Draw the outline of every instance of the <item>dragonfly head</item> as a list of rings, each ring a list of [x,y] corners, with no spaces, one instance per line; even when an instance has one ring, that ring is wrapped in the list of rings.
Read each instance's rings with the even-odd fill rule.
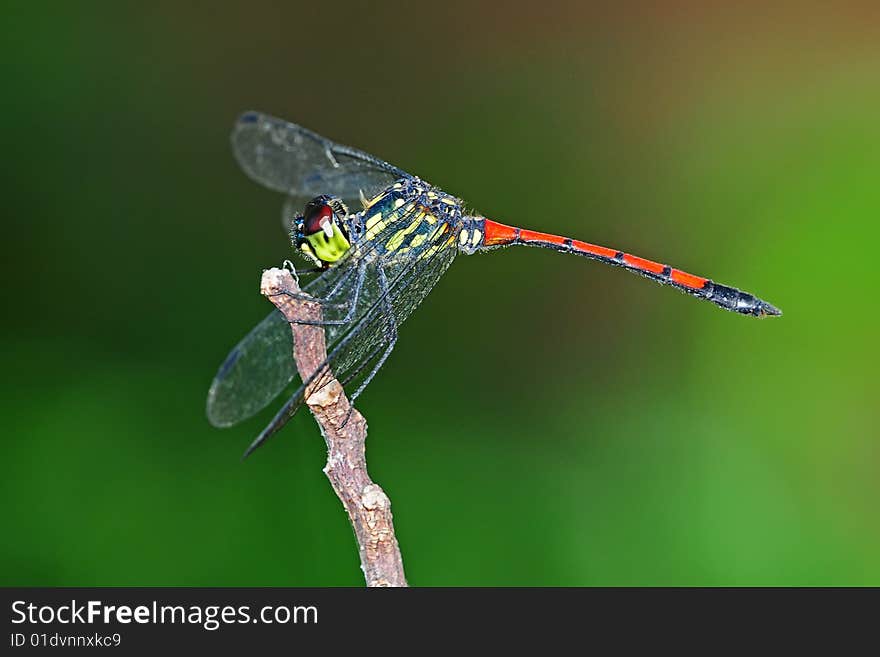
[[[305,207],[304,214],[294,222],[292,239],[302,253],[320,265],[327,265],[337,261],[348,251],[351,245],[341,220],[348,213],[343,202],[328,196],[324,195],[311,200]]]

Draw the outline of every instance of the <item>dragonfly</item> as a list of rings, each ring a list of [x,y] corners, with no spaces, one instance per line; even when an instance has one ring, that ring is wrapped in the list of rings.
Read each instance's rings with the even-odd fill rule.
[[[782,315],[778,308],[748,293],[624,251],[548,233],[507,225],[467,211],[462,200],[397,167],[363,151],[333,141],[295,124],[253,110],[240,115],[231,134],[232,149],[239,164],[248,177],[272,190],[286,195],[281,214],[294,249],[313,265],[316,276],[295,293],[320,305],[322,319],[301,322],[322,325],[327,346],[327,359],[308,380],[300,381],[294,360],[292,335],[288,321],[276,308],[233,348],[218,370],[208,392],[207,417],[217,427],[230,427],[258,413],[287,389],[293,389],[285,403],[245,451],[244,458],[278,432],[302,406],[306,393],[336,378],[356,400],[385,363],[397,342],[399,327],[431,291],[458,254],[469,254],[515,245],[533,246],[580,256],[629,271],[735,313],[759,318]]]

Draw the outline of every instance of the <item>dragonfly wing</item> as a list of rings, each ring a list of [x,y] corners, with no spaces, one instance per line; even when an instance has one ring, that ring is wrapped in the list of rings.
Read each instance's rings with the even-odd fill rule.
[[[358,263],[366,263],[366,275],[358,296],[357,311],[349,322],[325,328],[331,355],[340,352],[334,363],[336,377],[345,384],[349,366],[356,369],[384,339],[383,308],[392,310],[394,322],[399,326],[427,295],[457,254],[458,226],[445,220],[428,219],[418,203],[410,201],[384,214],[384,227],[375,234],[370,233],[354,244],[340,263],[307,285],[304,290],[313,297],[331,301],[351,297],[351,292],[341,292],[357,278],[353,272]],[[325,307],[324,319],[336,317],[347,311],[331,305]],[[383,287],[380,283],[379,267],[388,283]]]
[[[377,267],[381,260],[389,279],[398,269],[432,248],[433,240],[449,234],[451,227],[444,222],[431,224],[426,221],[422,206],[414,200],[392,208],[385,208],[383,212],[383,227],[360,237],[336,264],[303,287],[303,291],[311,297],[322,301],[325,325],[325,338],[329,347],[333,346],[364,313],[369,311],[381,294]],[[409,250],[408,245],[416,243],[418,248]],[[390,244],[396,247],[392,250],[388,249]]]
[[[325,193],[336,196],[353,205],[360,197],[361,190],[368,196],[398,179],[412,177],[404,171],[382,160],[360,150],[336,143],[298,125],[251,110],[240,116],[232,132],[231,139],[235,157],[249,177],[271,189],[305,200]]]
[[[220,367],[210,387],[207,403],[207,415],[210,422],[217,427],[231,426],[253,415],[262,409],[280,393],[293,379],[297,374],[293,357],[293,344],[290,326],[279,311],[274,310],[235,346]]]
[[[283,203],[281,214],[281,222],[283,230],[288,237],[292,236],[294,232],[296,218],[301,215],[307,201],[303,202],[302,197],[296,196],[288,196]]]
[[[354,325],[340,341],[343,346],[332,368],[333,373],[348,390],[362,392],[374,373],[373,367],[382,363],[387,356],[386,349],[390,349],[397,334],[397,329],[424,300],[450,265],[458,252],[456,241],[458,233],[449,223],[430,227],[435,231],[422,246],[403,257],[377,262],[376,267],[382,267],[387,284],[387,290],[380,289],[377,297],[359,325]]]
[[[426,222],[418,228],[424,231],[425,239],[416,247],[411,247],[405,257],[387,260],[377,259],[371,262],[361,300],[356,318],[339,331],[329,351],[327,358],[311,378],[297,389],[271,422],[252,443],[244,455],[249,454],[285,425],[301,406],[304,400],[306,388],[317,389],[335,378],[347,387],[370,379],[376,367],[383,362],[398,327],[424,299],[452,262],[457,252],[457,228],[445,222],[430,224]],[[384,267],[387,286],[383,290],[379,284],[378,267]],[[326,285],[325,275],[314,281]],[[389,235],[386,229],[381,237]]]
[[[234,347],[219,369],[209,391],[207,407],[208,419],[216,426],[231,426],[259,412],[288,385],[297,374],[293,354],[292,336],[289,325],[278,310],[271,313]],[[364,264],[375,257],[376,245],[385,243],[404,227],[410,227],[418,218],[416,205],[409,204],[388,215],[387,227],[371,240],[362,240],[354,245],[340,262],[310,282],[303,291],[322,302],[326,342],[332,347],[348,330],[348,326],[374,304],[380,293],[376,280],[375,270]]]

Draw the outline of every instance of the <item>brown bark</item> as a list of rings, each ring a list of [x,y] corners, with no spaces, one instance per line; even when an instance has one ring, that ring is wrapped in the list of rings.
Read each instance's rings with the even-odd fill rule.
[[[306,403],[321,429],[328,449],[328,457],[324,471],[347,512],[357,540],[362,568],[368,586],[407,586],[399,546],[394,532],[390,500],[381,487],[370,479],[365,458],[366,420],[350,403],[341,384],[330,374],[331,380],[327,384],[327,376],[321,376],[322,384],[318,390],[306,389]],[[323,327],[301,324],[296,321],[321,321],[321,305],[311,301],[294,298],[284,292],[300,293],[298,285],[288,270],[275,268],[263,272],[261,291],[282,313],[291,324],[294,346],[294,357],[301,379],[307,381],[327,358]]]

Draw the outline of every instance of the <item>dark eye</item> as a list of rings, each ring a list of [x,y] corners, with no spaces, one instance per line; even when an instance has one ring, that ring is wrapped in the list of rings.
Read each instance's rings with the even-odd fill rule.
[[[326,220],[331,220],[333,215],[332,209],[326,204],[321,204],[308,209],[308,213],[304,216],[303,229],[304,235],[312,235],[322,231],[322,224]]]

